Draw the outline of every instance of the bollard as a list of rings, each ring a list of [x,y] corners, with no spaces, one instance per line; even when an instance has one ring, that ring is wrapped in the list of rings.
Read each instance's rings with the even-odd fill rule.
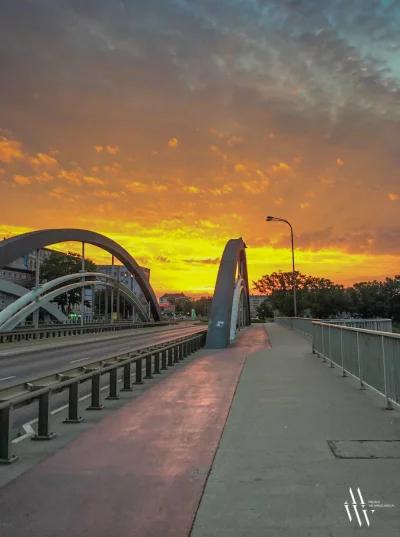
[[[110,400],[117,400],[120,398],[118,394],[118,370],[116,366],[114,369],[110,370],[110,377],[109,392],[109,396],[105,399]]]
[[[69,385],[69,396],[68,413],[68,417],[62,423],[79,423],[84,420],[79,415],[79,380]]]
[[[50,420],[51,416],[50,411],[50,405],[51,395],[50,391],[47,392],[39,396],[38,428],[37,434],[30,439],[34,441],[37,440],[39,441],[44,440],[49,440],[55,437],[55,433],[50,432]]]
[[[136,385],[140,385],[143,384],[142,375],[142,358],[140,358],[136,360],[136,378],[135,383]]]
[[[131,382],[131,361],[123,366],[123,388],[120,390],[124,392],[128,391],[132,391]]]
[[[92,378],[91,395],[91,405],[86,409],[89,410],[101,410],[103,407],[100,402],[100,373],[96,373]]]
[[[11,405],[7,407],[0,410],[0,464],[10,464],[16,461],[18,457],[12,455],[12,409]]]
[[[147,357],[146,355],[146,374],[144,378],[145,379],[153,379],[152,372],[152,355],[148,355]]]

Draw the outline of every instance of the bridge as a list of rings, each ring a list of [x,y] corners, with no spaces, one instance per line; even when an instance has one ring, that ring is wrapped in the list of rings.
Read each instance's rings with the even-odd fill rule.
[[[274,323],[250,324],[246,246],[242,239],[233,239],[227,244],[221,259],[208,327],[194,324],[160,326],[155,300],[152,306],[153,325],[132,329],[29,342],[23,346],[7,343],[0,350],[3,377],[0,392],[0,456],[4,465],[0,470],[0,534],[8,537],[109,535],[195,537],[309,536],[400,535],[400,491],[396,474],[400,469],[400,336],[391,332],[391,320],[339,320],[276,318]],[[21,249],[16,247],[4,260],[49,240],[42,236],[33,247],[29,238]],[[60,242],[60,235],[51,230],[50,241]],[[147,296],[151,301],[155,293],[147,286]],[[122,262],[121,251],[109,245]],[[23,425],[23,435],[14,434]]]

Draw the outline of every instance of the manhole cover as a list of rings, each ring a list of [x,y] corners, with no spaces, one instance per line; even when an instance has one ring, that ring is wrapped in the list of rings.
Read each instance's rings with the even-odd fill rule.
[[[336,458],[347,459],[377,459],[381,458],[400,459],[400,440],[362,440],[348,441],[328,440],[328,444]]]

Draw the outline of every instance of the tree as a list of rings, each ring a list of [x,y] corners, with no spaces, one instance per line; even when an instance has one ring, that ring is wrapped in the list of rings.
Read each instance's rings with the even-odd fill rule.
[[[70,252],[64,254],[57,252],[52,252],[50,256],[44,260],[40,267],[40,283],[44,283],[63,276],[80,272],[82,263],[82,257],[78,254]],[[57,303],[61,308],[62,312],[68,316],[73,306],[80,303],[82,291],[81,289],[74,289],[55,298],[53,302]],[[85,271],[90,272],[95,272],[97,268],[93,261],[85,258]],[[66,284],[60,284],[57,288],[61,287]],[[90,305],[86,300],[85,305]]]
[[[256,309],[258,317],[262,320],[275,317],[272,309],[268,301],[269,300],[264,300]]]
[[[212,297],[202,297],[196,301],[193,302],[193,306],[195,310],[195,312],[197,316],[206,317],[209,315],[210,309],[211,309]]]
[[[175,312],[178,313],[185,315],[189,312],[190,314],[194,304],[193,299],[186,297],[182,298],[177,298],[175,301]]]

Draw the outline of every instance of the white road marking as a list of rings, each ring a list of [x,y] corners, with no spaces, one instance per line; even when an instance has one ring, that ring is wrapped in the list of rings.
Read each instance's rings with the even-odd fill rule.
[[[86,360],[91,359],[91,357],[85,357],[85,358],[74,360],[68,363],[74,363]]]
[[[4,381],[9,379],[16,378],[16,376],[8,376],[10,377],[1,378],[0,381]]]

